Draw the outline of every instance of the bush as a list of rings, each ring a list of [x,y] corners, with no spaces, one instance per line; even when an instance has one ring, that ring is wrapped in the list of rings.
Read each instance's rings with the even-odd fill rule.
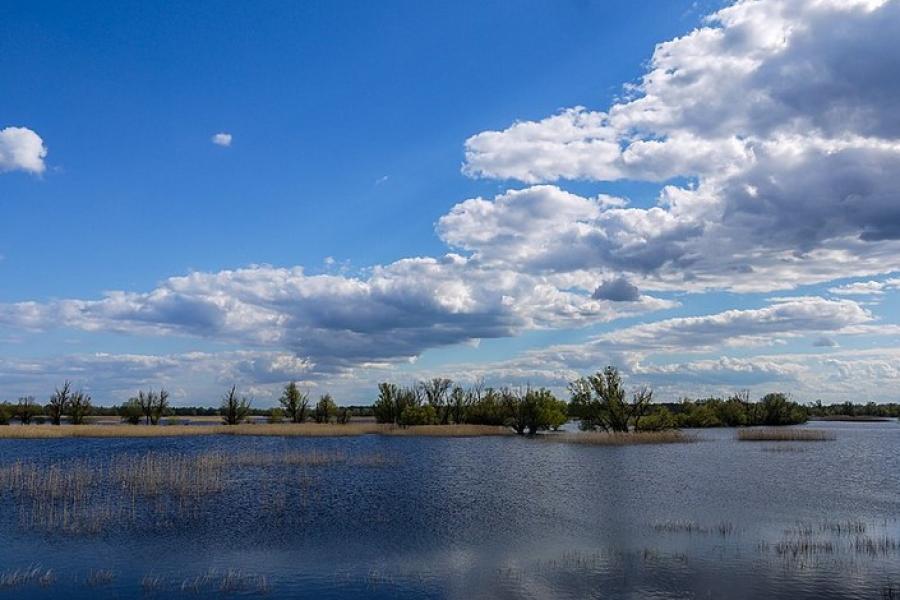
[[[314,416],[316,423],[329,423],[336,414],[337,412],[337,407],[330,394],[326,394],[321,396],[315,407]]]
[[[425,425],[432,425],[437,423],[437,414],[434,406],[430,404],[424,405],[419,405],[411,404],[403,408],[400,417],[399,425],[403,427]]]
[[[236,386],[234,386],[224,395],[220,408],[223,423],[227,425],[236,425],[244,421],[248,416],[250,411],[251,401],[245,397],[238,397],[236,390]]]
[[[131,398],[119,408],[118,414],[124,422],[134,425],[138,425],[144,416],[141,404],[140,403],[137,398]]]
[[[0,405],[0,425],[9,425],[11,419],[13,415],[13,409],[8,403],[4,403]]]
[[[283,410],[277,407],[270,409],[268,417],[268,422],[274,424],[278,423],[282,423],[285,419],[285,414]]]

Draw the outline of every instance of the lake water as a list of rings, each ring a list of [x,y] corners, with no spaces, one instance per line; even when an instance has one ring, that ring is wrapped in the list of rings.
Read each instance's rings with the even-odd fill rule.
[[[198,501],[190,516],[119,521],[94,533],[59,533],[26,526],[21,501],[6,495],[0,501],[0,596],[47,598],[249,596],[332,598],[900,598],[900,523],[900,424],[894,423],[819,423],[814,426],[834,431],[837,441],[787,444],[736,442],[733,430],[704,430],[697,443],[650,446],[597,447],[515,438],[414,438],[371,436],[351,438],[230,438],[0,440],[2,465],[15,461],[103,460],[113,455],[141,455],[149,451],[186,453],[279,452],[294,450],[345,451],[349,457],[382,456],[385,464],[354,463],[273,470],[269,467],[235,468],[225,489]],[[54,572],[51,580],[11,576],[36,565]]]

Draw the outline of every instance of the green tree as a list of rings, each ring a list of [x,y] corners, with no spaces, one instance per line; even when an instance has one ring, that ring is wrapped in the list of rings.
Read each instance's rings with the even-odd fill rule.
[[[434,378],[420,384],[421,389],[426,403],[432,407],[436,416],[436,419],[439,424],[447,424],[450,414],[447,404],[448,400],[448,393],[452,385],[452,380],[445,378]]]
[[[641,419],[650,411],[653,392],[645,388],[634,391],[630,402],[626,400],[626,393],[621,377],[616,367],[608,366],[604,371],[572,382],[569,387],[571,395],[570,414],[580,420],[580,427],[585,430],[601,429],[605,431],[626,432],[632,427],[639,428]]]
[[[123,421],[133,425],[138,425],[144,416],[142,407],[137,398],[131,398],[119,408],[119,415]]]
[[[239,397],[236,391],[236,386],[233,386],[224,396],[220,407],[223,423],[227,425],[236,425],[244,421],[250,413],[251,401],[245,397]]]
[[[309,395],[305,392],[301,392],[295,381],[291,381],[285,387],[279,401],[288,419],[293,423],[303,423],[306,419],[309,403]]]
[[[272,424],[282,423],[285,418],[285,413],[283,409],[276,407],[271,409],[270,410],[268,416],[268,422]]]
[[[81,391],[71,394],[69,399],[68,410],[71,421],[73,425],[80,425],[84,424],[86,418],[90,413],[92,406],[90,396]]]
[[[31,423],[33,417],[41,414],[41,408],[36,402],[33,396],[20,397],[14,412],[16,416],[23,425],[26,425]]]
[[[337,413],[337,406],[330,394],[327,393],[321,396],[315,407],[314,416],[316,423],[329,423]]]

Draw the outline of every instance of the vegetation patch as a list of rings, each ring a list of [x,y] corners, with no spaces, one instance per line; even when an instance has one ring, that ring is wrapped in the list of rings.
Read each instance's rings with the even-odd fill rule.
[[[556,434],[550,434],[540,437],[545,440],[569,443],[605,446],[617,446],[651,444],[689,443],[698,440],[695,436],[690,435],[678,430],[658,431],[604,432],[599,431]]]
[[[836,439],[835,433],[823,430],[791,428],[780,429],[772,428],[761,428],[759,429],[742,429],[737,432],[737,439],[741,441],[758,442],[765,442],[769,441],[782,442],[806,442],[832,441]]]

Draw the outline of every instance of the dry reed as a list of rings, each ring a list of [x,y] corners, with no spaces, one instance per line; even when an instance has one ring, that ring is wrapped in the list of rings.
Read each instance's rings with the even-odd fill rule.
[[[678,430],[664,430],[666,431],[646,432],[613,433],[603,432],[588,432],[553,434],[542,436],[544,440],[570,443],[606,446],[644,445],[651,444],[689,443],[696,441],[696,437],[684,433]]]
[[[737,433],[737,439],[741,441],[759,442],[772,441],[780,442],[801,441],[831,441],[835,440],[835,436],[833,432],[823,430],[811,429],[789,428],[782,429],[776,428],[763,428],[759,429],[740,429]]]
[[[274,424],[242,424],[233,426],[219,425],[173,425],[161,426],[139,425],[65,425],[61,426],[39,425],[0,427],[0,439],[115,438],[172,437],[225,435],[246,436],[319,437],[338,437],[374,434],[390,435],[462,437],[511,435],[509,428],[477,425],[448,425],[418,426],[403,428],[391,425],[366,422],[345,424],[288,423]]]

